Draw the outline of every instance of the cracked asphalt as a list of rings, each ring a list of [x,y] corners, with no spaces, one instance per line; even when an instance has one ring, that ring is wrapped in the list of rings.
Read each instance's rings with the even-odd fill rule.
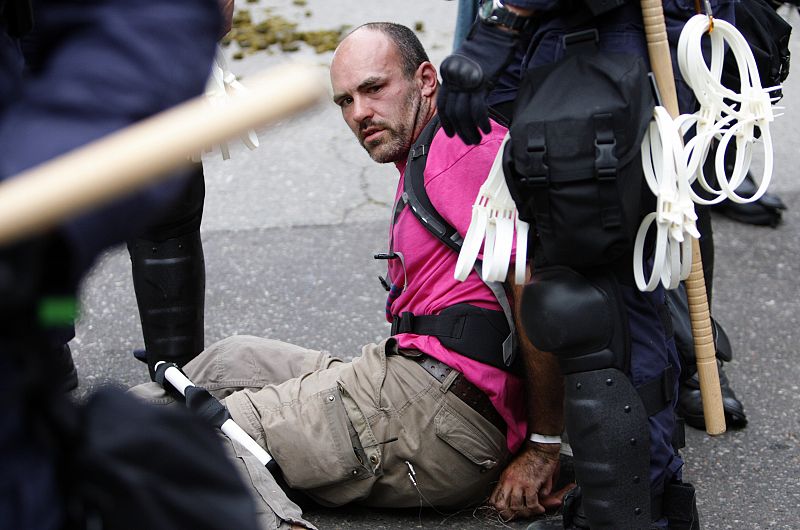
[[[371,258],[374,252],[384,250],[390,207],[396,183],[395,167],[374,165],[355,140],[330,101],[259,133],[261,147],[251,152],[234,141],[231,161],[212,153],[205,157],[207,193],[202,231],[207,265],[206,344],[239,333],[267,336],[333,352],[349,359],[359,353],[361,345],[385,337],[389,330],[383,316],[384,293],[376,278],[385,270]],[[795,102],[800,102],[800,82],[790,76],[785,86],[784,114],[774,122],[775,176],[771,188],[789,206],[778,229],[743,225],[715,215],[717,265],[713,312],[726,328],[734,347],[734,361],[726,367],[733,386],[745,406],[750,426],[714,438],[688,428],[685,476],[697,486],[703,529],[800,529],[800,422],[798,416],[800,369],[797,358],[800,256],[800,184],[795,175],[800,162],[796,147],[800,118]],[[121,247],[108,252],[83,284],[82,313],[72,345],[81,380],[80,397],[103,383],[130,386],[147,380],[146,369],[131,356],[131,351],[143,347],[126,251]],[[259,18],[267,7],[299,23],[301,29],[323,29],[387,19],[409,25],[425,21],[420,37],[436,65],[449,53],[457,3],[441,0],[386,1],[310,0],[305,4],[261,0],[256,3],[238,3]],[[311,509],[306,515],[321,528],[525,528],[529,522],[502,523],[482,508],[448,515],[431,510],[372,510],[348,507],[337,510]],[[241,78],[280,62],[305,60],[325,70],[332,54],[317,54],[303,47],[298,53],[260,53],[229,64]],[[798,27],[800,14],[783,12]],[[796,35],[791,50],[800,57]],[[757,157],[754,167],[758,175],[763,160]]]

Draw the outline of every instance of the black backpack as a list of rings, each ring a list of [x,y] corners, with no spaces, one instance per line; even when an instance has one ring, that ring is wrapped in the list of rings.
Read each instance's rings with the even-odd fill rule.
[[[596,29],[565,35],[566,56],[556,63],[530,70],[523,79],[514,109],[509,141],[504,151],[504,171],[508,186],[518,208],[520,219],[531,224],[538,239],[537,261],[580,268],[614,263],[630,254],[642,216],[655,209],[655,198],[645,184],[640,156],[642,139],[653,114],[654,101],[645,63],[639,56],[605,53],[598,50]]]

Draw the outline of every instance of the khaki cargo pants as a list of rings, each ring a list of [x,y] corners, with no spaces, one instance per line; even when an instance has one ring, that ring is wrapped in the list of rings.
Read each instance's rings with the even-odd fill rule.
[[[336,506],[351,502],[380,507],[414,507],[418,506],[459,507],[485,502],[509,457],[505,437],[497,428],[447,390],[457,374],[453,372],[441,383],[410,358],[395,352],[394,340],[364,346],[361,356],[347,363],[324,353],[273,340],[237,335],[212,345],[183,369],[191,380],[224,401],[235,421],[271,453],[281,468],[289,486],[303,490],[323,505]],[[154,382],[134,388],[136,394],[154,403],[168,403],[172,401]]]

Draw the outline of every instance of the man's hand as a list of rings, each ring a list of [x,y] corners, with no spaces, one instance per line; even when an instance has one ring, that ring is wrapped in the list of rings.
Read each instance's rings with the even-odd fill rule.
[[[526,518],[542,514],[547,510],[558,508],[562,502],[563,496],[573,485],[569,485],[558,492],[551,492],[558,475],[560,444],[542,444],[527,442],[524,447],[504,470],[489,500],[490,504],[498,511],[501,518],[506,521],[518,518]]]
[[[492,84],[507,66],[513,55],[517,40],[516,35],[496,27],[477,22],[470,36],[456,52],[445,59],[440,68],[443,83],[437,96],[437,104],[442,126],[446,134],[451,137],[456,133],[466,144],[473,145],[480,143],[481,136],[478,129],[486,133],[490,132],[486,97]]]

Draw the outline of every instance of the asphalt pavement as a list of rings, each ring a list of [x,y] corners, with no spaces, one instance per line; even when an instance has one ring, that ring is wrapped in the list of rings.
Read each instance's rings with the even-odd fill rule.
[[[217,152],[205,155],[207,193],[202,231],[207,273],[206,308],[206,344],[237,333],[265,336],[332,352],[348,359],[359,354],[361,345],[385,337],[390,329],[383,317],[385,294],[376,277],[384,271],[371,255],[385,249],[390,203],[397,182],[394,166],[376,166],[360,148],[332,103],[328,102],[259,133],[261,147],[251,152],[234,141],[231,160],[223,161]],[[715,215],[716,267],[712,313],[725,327],[733,344],[734,360],[726,368],[733,387],[744,404],[750,423],[745,429],[714,437],[687,427],[685,477],[697,486],[703,529],[800,529],[800,368],[797,357],[800,263],[800,182],[796,179],[800,158],[795,147],[800,125],[800,77],[790,76],[785,85],[784,114],[773,125],[775,172],[772,188],[788,206],[783,223],[775,229],[740,224]],[[143,346],[126,250],[122,246],[106,253],[82,286],[82,312],[72,346],[81,382],[78,397],[105,383],[129,387],[147,380],[146,368],[130,354]],[[457,3],[443,0],[386,1],[314,0],[289,2],[264,1],[238,4],[256,19],[278,14],[297,22],[302,30],[321,30],[382,19],[420,27],[418,34],[437,65],[450,51]],[[336,510],[312,509],[306,515],[321,528],[526,528],[527,522],[503,523],[483,508],[451,514],[428,509],[380,510],[347,507]],[[302,60],[326,69],[332,53],[317,54],[302,44],[298,52],[262,52],[232,61],[237,45],[226,48],[232,70],[246,83],[248,75],[278,63]],[[784,10],[791,23],[800,28],[800,14]],[[791,49],[800,58],[800,37],[794,36]],[[763,165],[759,157],[754,166],[757,175]]]

